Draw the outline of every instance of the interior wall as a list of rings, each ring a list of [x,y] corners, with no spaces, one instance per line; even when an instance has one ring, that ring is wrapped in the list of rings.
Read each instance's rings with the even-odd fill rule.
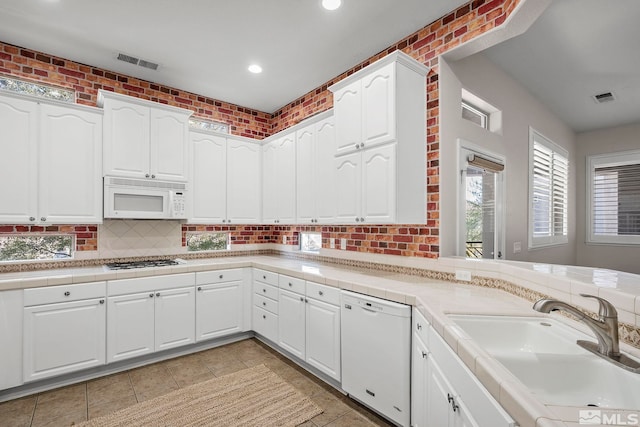
[[[640,149],[640,123],[628,125],[577,134],[577,153],[576,157],[577,181],[577,233],[576,249],[578,265],[606,268],[630,272],[640,274],[640,247],[602,244],[586,244],[587,233],[586,214],[587,207],[586,194],[586,160],[589,155],[593,155]]]
[[[481,148],[505,158],[505,216],[506,220],[505,239],[505,258],[513,260],[566,264],[575,264],[576,218],[576,167],[570,167],[569,207],[568,216],[568,244],[540,249],[528,250],[528,154],[530,126],[568,151],[570,165],[576,165],[576,144],[574,132],[554,115],[529,92],[480,53],[455,62],[440,61],[441,148],[441,256],[455,255],[456,243],[456,189],[459,173],[456,163],[457,153],[457,139],[461,138]],[[502,133],[491,132],[461,118],[460,108],[462,87],[502,111]],[[521,242],[521,253],[513,253],[514,242]]]

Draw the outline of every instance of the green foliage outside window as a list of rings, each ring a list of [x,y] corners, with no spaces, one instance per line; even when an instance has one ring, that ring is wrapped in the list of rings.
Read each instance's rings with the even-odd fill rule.
[[[186,238],[187,248],[188,251],[202,251],[225,250],[229,249],[228,233],[199,233],[197,234],[187,234]]]
[[[0,261],[35,260],[60,259],[68,259],[73,257],[73,236],[69,235],[33,235],[23,236],[0,236]]]

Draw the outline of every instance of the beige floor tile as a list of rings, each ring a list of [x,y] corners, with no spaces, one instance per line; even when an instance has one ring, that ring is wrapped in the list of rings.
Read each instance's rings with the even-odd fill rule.
[[[185,378],[197,377],[200,376],[208,378],[212,378],[213,376],[212,372],[204,363],[192,361],[187,363],[175,364],[169,366],[169,371],[175,381],[179,384]]]
[[[86,402],[86,383],[80,383],[82,384],[77,384],[60,388],[45,392],[39,394],[37,400],[37,405],[47,402],[55,400],[66,400],[77,401],[82,400]]]
[[[0,427],[29,427],[31,424],[33,416],[33,409],[29,412],[30,411],[19,410],[15,410],[7,411],[4,407],[0,406]]]
[[[120,399],[105,401],[95,404],[89,404],[88,413],[89,419],[94,418],[105,415],[118,410],[123,409],[136,404],[137,402],[135,395],[128,395],[130,396],[121,397]]]
[[[87,416],[86,407],[82,410],[79,410],[61,413],[62,414],[54,416],[52,415],[46,415],[38,416],[37,411],[32,424],[31,427],[54,427],[69,426],[87,420]]]
[[[303,394],[309,396],[315,395],[315,394],[324,392],[323,388],[310,379],[305,376],[286,381],[290,384],[297,390]]]
[[[176,380],[178,384],[179,388],[183,388],[206,381],[217,377],[210,371],[206,374],[189,377],[189,376],[182,377]]]
[[[216,377],[222,376],[242,370],[248,368],[245,364],[240,361],[236,360],[237,361],[228,362],[224,364],[218,365],[214,367],[209,365],[209,367],[212,371]]]
[[[127,397],[133,397],[135,401],[135,393],[130,378],[127,372],[91,381],[87,383],[87,398],[89,407],[121,399]]]
[[[37,396],[34,395],[12,400],[6,402],[0,403],[0,414],[16,411],[21,412],[28,412],[32,413],[35,407],[36,403],[36,397]]]
[[[340,417],[348,412],[352,411],[352,409],[339,399],[332,395],[326,392],[320,392],[312,396],[310,399],[325,411],[310,420],[318,426],[323,426]]]
[[[375,426],[370,421],[363,417],[355,411],[351,410],[330,423],[326,424],[326,427],[370,427]]]

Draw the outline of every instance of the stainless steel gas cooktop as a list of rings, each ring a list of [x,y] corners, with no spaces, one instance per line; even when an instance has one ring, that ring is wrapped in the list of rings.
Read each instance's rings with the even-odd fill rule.
[[[111,270],[123,270],[140,268],[151,267],[158,267],[178,265],[179,263],[178,261],[169,259],[162,259],[164,260],[141,261],[121,262],[111,263],[107,263],[106,266]]]

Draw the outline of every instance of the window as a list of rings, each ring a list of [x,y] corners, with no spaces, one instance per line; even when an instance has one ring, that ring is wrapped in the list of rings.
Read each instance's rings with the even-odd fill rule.
[[[205,232],[201,233],[186,233],[186,245],[188,251],[206,251],[227,250],[230,248],[229,243],[229,234],[225,232]]]
[[[462,118],[463,118],[472,122],[483,128],[488,129],[489,127],[489,115],[477,108],[470,104],[463,101],[461,105],[462,105]]]
[[[300,250],[304,252],[319,253],[322,246],[322,240],[321,233],[316,233],[300,232]]]
[[[65,102],[71,103],[75,102],[75,90],[59,87],[46,85],[39,82],[33,82],[3,75],[0,75],[0,90],[8,91],[28,95]]]
[[[530,128],[529,185],[529,248],[534,248],[567,243],[568,193],[568,180],[569,164],[567,151],[557,145]]]
[[[587,161],[588,223],[588,241],[594,243],[635,244],[640,244],[640,151],[629,151],[588,157]]]
[[[70,235],[31,235],[8,235],[0,236],[0,261],[46,260],[61,259],[73,259],[73,248],[75,247],[74,236]]]

